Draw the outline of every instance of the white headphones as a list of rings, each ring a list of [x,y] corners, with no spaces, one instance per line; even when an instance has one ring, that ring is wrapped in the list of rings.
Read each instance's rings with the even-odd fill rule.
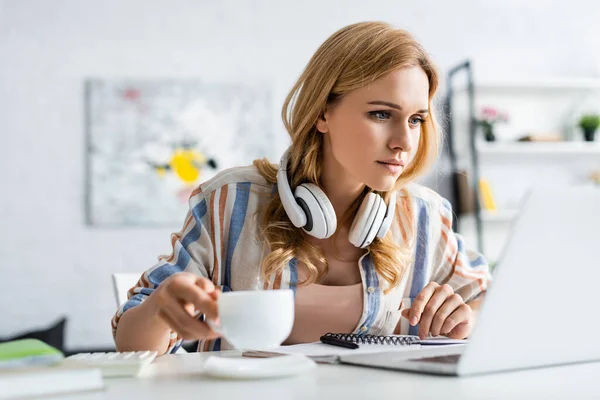
[[[284,208],[293,225],[301,228],[310,235],[320,239],[328,238],[336,231],[337,221],[333,206],[321,188],[311,183],[303,183],[297,186],[293,194],[290,187],[287,175],[289,148],[282,156],[277,176],[278,192]],[[382,197],[375,193],[369,193],[362,202],[350,228],[349,240],[355,247],[364,248],[371,244],[375,237],[383,238],[391,225],[395,213],[396,199],[396,193],[394,190],[387,207]]]

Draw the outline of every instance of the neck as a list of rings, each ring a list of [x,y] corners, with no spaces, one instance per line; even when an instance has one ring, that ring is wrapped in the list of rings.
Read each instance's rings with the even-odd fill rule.
[[[324,142],[323,167],[321,178],[321,186],[332,204],[339,222],[344,214],[364,189],[365,185],[349,175],[347,171],[335,159],[332,153],[328,135],[326,135]]]

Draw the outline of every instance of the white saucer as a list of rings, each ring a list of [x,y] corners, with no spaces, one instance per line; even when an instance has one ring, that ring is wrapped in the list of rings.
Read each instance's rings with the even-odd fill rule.
[[[207,359],[204,366],[204,373],[210,376],[231,379],[252,379],[271,378],[289,376],[300,374],[308,371],[316,367],[316,363],[304,355],[293,354],[269,358],[264,358],[236,357],[236,358],[212,356]]]

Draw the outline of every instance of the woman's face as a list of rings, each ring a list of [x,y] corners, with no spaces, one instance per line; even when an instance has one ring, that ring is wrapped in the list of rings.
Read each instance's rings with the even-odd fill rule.
[[[325,141],[325,153],[330,152],[334,160],[351,178],[375,190],[382,191],[390,191],[416,150],[421,130],[421,125],[428,115],[428,97],[429,85],[427,75],[420,67],[406,67],[391,73],[364,87],[346,94],[332,106],[328,107],[323,117],[317,124],[317,129],[329,137]]]

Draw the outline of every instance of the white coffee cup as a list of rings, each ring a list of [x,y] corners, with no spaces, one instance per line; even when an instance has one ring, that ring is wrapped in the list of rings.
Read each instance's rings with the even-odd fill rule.
[[[261,290],[226,292],[220,294],[218,301],[219,325],[215,324],[211,319],[206,321],[214,331],[220,334],[233,346],[238,349],[268,349],[278,347],[290,335],[294,321],[294,299],[293,290],[288,289],[280,290]]]

